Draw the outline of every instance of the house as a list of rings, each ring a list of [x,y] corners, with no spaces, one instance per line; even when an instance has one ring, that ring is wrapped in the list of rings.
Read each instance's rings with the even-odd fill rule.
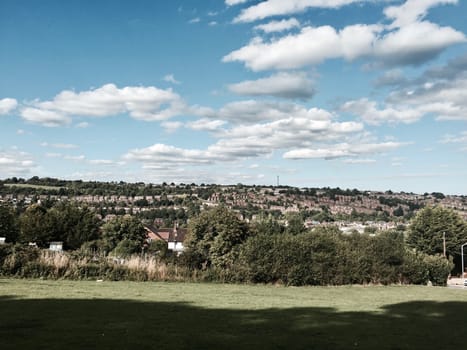
[[[175,226],[173,230],[170,233],[168,243],[168,249],[173,251],[174,252],[179,253],[183,252],[184,248],[183,244],[187,233],[187,229],[182,229]]]
[[[161,240],[167,242],[168,249],[174,252],[181,253],[184,249],[183,243],[185,239],[187,233],[187,229],[183,228],[179,228],[176,223],[173,228],[157,228],[151,225],[144,225],[147,232],[147,239],[148,243],[155,241]]]
[[[49,250],[59,252],[63,251],[63,242],[58,242],[59,241],[55,242],[50,242],[49,245]]]
[[[4,237],[0,237],[0,244],[5,244],[6,238]]]

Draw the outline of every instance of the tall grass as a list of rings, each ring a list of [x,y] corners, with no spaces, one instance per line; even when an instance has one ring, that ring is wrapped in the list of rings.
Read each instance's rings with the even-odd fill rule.
[[[179,266],[173,262],[167,262],[153,256],[134,255],[124,259],[119,259],[109,256],[88,255],[75,252],[56,252],[34,248],[11,247],[10,251],[2,257],[0,255],[0,275],[27,278],[69,279],[78,280],[92,280],[96,279],[109,280],[156,281],[199,281],[207,279],[207,272],[193,271],[185,267]]]

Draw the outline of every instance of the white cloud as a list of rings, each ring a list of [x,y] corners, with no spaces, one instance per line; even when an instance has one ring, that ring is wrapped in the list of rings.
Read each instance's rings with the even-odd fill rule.
[[[403,87],[399,87],[390,94],[387,100],[388,104],[392,105],[407,106],[411,109],[416,110],[423,114],[433,114],[437,120],[467,120],[467,75],[466,71],[467,63],[467,55],[448,62],[445,66],[430,69],[425,72],[419,77],[405,83]]]
[[[386,86],[390,86],[394,85],[395,86],[402,85],[407,82],[407,78],[404,75],[403,71],[400,69],[392,69],[388,71],[387,71],[382,75],[375,80],[373,84],[377,87]]]
[[[374,159],[367,159],[369,158],[364,159],[354,158],[349,158],[351,159],[347,159],[343,160],[344,163],[351,164],[371,164],[376,163],[376,160]]]
[[[467,143],[467,131],[463,131],[458,135],[445,135],[442,141],[440,142],[445,143]]]
[[[63,126],[71,123],[72,116],[89,117],[106,117],[126,113],[136,119],[151,121],[165,120],[181,113],[187,108],[179,95],[175,93],[170,89],[165,90],[154,87],[130,87],[118,88],[113,84],[108,84],[98,88],[80,92],[66,90],[61,92],[50,101],[34,101],[20,111],[21,117],[28,121],[48,126]]]
[[[220,130],[213,134],[219,140],[204,150],[194,149],[184,149],[169,145],[157,144],[146,148],[130,150],[124,157],[125,160],[138,162],[142,163],[144,168],[151,169],[162,167],[171,167],[187,165],[206,165],[250,159],[271,155],[275,151],[285,151],[290,149],[309,148],[312,144],[327,145],[346,140],[350,141],[355,134],[360,134],[363,130],[363,124],[354,122],[337,122],[332,120],[332,114],[318,109],[312,109],[307,112],[307,117],[291,117],[266,123],[238,125],[230,129]],[[208,120],[202,120],[190,126],[202,129],[212,129],[217,130],[221,122],[215,120],[212,126]],[[369,150],[372,145],[365,144]],[[359,147],[354,145],[355,150]]]
[[[422,117],[424,113],[417,109],[405,108],[396,109],[396,108],[387,106],[383,109],[378,109],[376,102],[364,98],[359,100],[348,101],[341,106],[341,110],[357,116],[367,123],[373,125],[380,125],[384,123],[392,124],[401,123],[409,124],[417,121]]]
[[[226,5],[231,6],[241,4],[246,2],[251,0],[225,0]]]
[[[400,27],[404,27],[413,23],[421,21],[427,14],[428,10],[432,7],[439,5],[452,4],[457,4],[459,0],[408,0],[400,6],[392,6],[388,7],[383,11],[386,17],[393,20],[393,22],[391,25],[392,28]]]
[[[74,144],[55,143],[51,144],[47,142],[42,142],[40,145],[43,147],[49,147],[61,149],[74,149],[79,148],[79,146]]]
[[[164,121],[166,122],[162,122],[161,125],[166,131],[170,133],[175,132],[175,131],[183,126],[183,124],[182,122],[172,121]]]
[[[310,65],[315,65],[329,59],[343,58],[350,61],[362,58],[369,58],[380,62],[386,65],[420,64],[433,58],[449,46],[465,42],[466,38],[463,33],[450,27],[443,27],[427,21],[422,21],[428,9],[436,5],[454,3],[448,0],[427,0],[425,4],[422,0],[410,0],[404,4],[411,8],[406,14],[403,5],[399,7],[388,7],[385,12],[389,19],[393,20],[392,24],[385,26],[381,24],[353,24],[338,30],[330,26],[323,26],[315,27],[309,26],[303,27],[299,33],[276,38],[266,39],[257,36],[248,44],[241,48],[231,52],[223,58],[224,62],[240,61],[247,67],[255,71],[271,69],[294,69]],[[303,5],[313,3],[317,4],[313,1],[298,1],[274,1],[278,7],[289,6],[293,8],[299,3]],[[251,7],[247,10],[272,5],[274,0],[270,0]],[[328,6],[332,7],[339,2],[328,1]]]
[[[327,148],[309,149],[304,148],[290,151],[284,154],[284,158],[289,159],[306,159],[319,158],[330,159],[346,157],[353,157],[365,154],[377,154],[389,151],[402,147],[405,143],[391,142],[386,142],[384,143],[360,144],[349,144],[347,143],[337,144]]]
[[[212,132],[220,130],[227,122],[226,121],[218,120],[213,120],[205,118],[199,120],[197,120],[186,124],[187,127],[193,130],[200,131],[208,131]]]
[[[72,120],[69,116],[59,112],[51,110],[27,107],[20,110],[20,116],[25,120],[29,122],[34,123],[40,124],[44,126],[51,127],[55,127],[64,126],[70,124]]]
[[[262,32],[269,33],[276,32],[280,32],[292,29],[300,26],[300,22],[295,18],[291,18],[286,20],[286,19],[279,21],[272,21],[268,23],[255,26],[254,29],[264,31]]]
[[[373,53],[376,58],[379,58],[387,64],[393,65],[396,64],[417,64],[422,63],[437,56],[443,50],[452,45],[465,42],[466,38],[464,34],[450,27],[442,27],[430,22],[415,22],[385,35],[375,42]]]
[[[238,17],[235,18],[234,22],[250,22],[263,19],[271,16],[286,15],[301,12],[309,8],[337,8],[357,2],[362,2],[366,0],[266,0],[243,10]]]
[[[170,83],[175,84],[181,84],[181,82],[175,79],[174,75],[173,74],[169,74],[165,76],[164,76],[163,80]]]
[[[313,87],[313,82],[308,77],[306,73],[300,72],[286,73],[288,72],[281,72],[269,77],[260,79],[241,82],[236,84],[232,84],[228,86],[229,90],[237,94],[242,95],[258,96],[265,95],[277,97],[299,99],[309,99],[314,95],[315,91]]]
[[[199,150],[191,150],[183,149],[172,146],[161,144],[155,144],[146,148],[129,150],[130,151],[122,157],[128,161],[138,161],[148,165],[157,165],[166,166],[172,164],[180,165],[181,164],[202,165],[211,164],[213,161],[222,159],[207,151]]]
[[[121,162],[116,162],[112,160],[104,159],[92,159],[94,160],[89,160],[88,163],[94,165],[115,166],[113,165],[123,165],[123,163]]]
[[[307,109],[300,105],[291,103],[253,100],[246,100],[228,103],[217,111],[209,109],[199,109],[196,115],[206,118],[223,120],[235,124],[252,124],[264,121],[269,121],[285,119],[290,117],[297,118],[307,118],[315,120],[327,120],[334,117],[331,113],[325,110],[316,108]]]
[[[0,149],[0,177],[3,178],[14,176],[23,176],[30,173],[35,169],[36,165],[31,155],[25,152],[20,151],[15,148],[11,149]]]
[[[85,159],[87,158],[83,155],[71,156],[73,155],[65,155],[63,158],[66,160],[76,161],[79,162],[87,160]]]
[[[202,20],[198,17],[192,19],[188,22],[191,24],[198,23]]]
[[[17,101],[16,99],[8,98],[3,98],[5,99],[0,99],[0,115],[5,115],[9,113],[15,109],[18,105]]]
[[[274,38],[267,42],[260,38],[255,38],[248,45],[241,48],[230,53],[223,58],[223,62],[230,62],[237,61],[244,62],[247,67],[255,71],[270,69],[291,69],[320,63],[327,59],[343,57],[350,59],[354,58],[358,55],[362,55],[371,51],[371,46],[376,36],[376,32],[382,29],[376,26],[359,25],[348,27],[339,32],[330,26],[312,27],[304,27],[297,35],[290,35],[277,39]],[[350,35],[356,31],[361,35]]]

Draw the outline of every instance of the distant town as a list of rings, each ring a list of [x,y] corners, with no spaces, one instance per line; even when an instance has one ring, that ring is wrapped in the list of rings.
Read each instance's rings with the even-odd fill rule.
[[[270,217],[283,221],[286,225],[289,216],[299,214],[308,228],[325,225],[336,225],[342,232],[357,231],[388,230],[407,223],[413,216],[416,211],[424,207],[437,205],[454,210],[463,218],[467,219],[467,195],[446,195],[437,192],[420,194],[401,192],[330,188],[300,188],[285,186],[225,185],[207,184],[177,184],[171,183],[154,184],[115,182],[89,182],[78,180],[69,181],[51,178],[40,178],[36,176],[29,179],[11,178],[0,180],[0,202],[5,202],[23,208],[35,203],[42,203],[62,201],[72,201],[80,203],[92,209],[104,221],[108,221],[117,216],[128,214],[136,216],[144,223],[158,227],[171,227],[175,224],[185,227],[191,217],[208,208],[223,205],[237,213],[239,218],[248,222],[252,222]]]

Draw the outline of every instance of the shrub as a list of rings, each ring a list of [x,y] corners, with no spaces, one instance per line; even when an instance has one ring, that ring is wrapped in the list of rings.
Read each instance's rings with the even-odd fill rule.
[[[440,255],[435,255],[433,256],[427,255],[424,260],[427,266],[429,273],[429,279],[434,286],[446,286],[448,277],[450,273],[454,266],[452,260],[447,260],[444,256]]]

